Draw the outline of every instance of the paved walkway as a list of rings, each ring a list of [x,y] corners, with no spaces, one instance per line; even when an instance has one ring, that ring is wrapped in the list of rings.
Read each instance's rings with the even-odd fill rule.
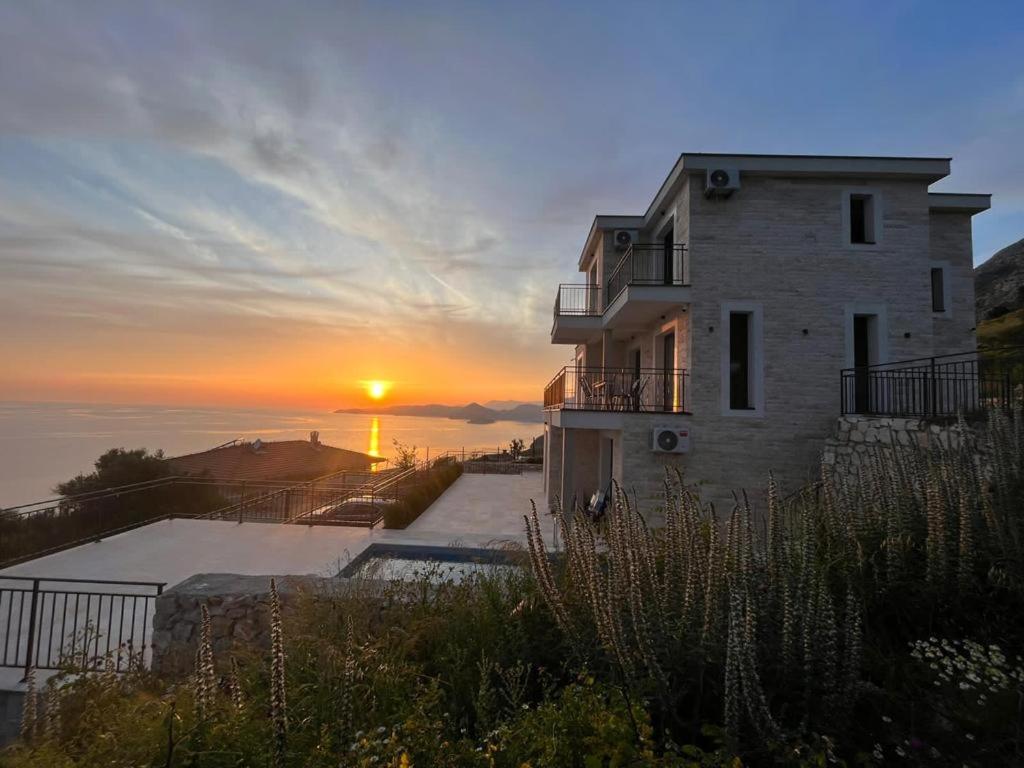
[[[405,530],[411,534],[423,531],[489,536],[506,539],[525,540],[523,516],[529,514],[531,498],[537,503],[539,509],[543,507],[543,481],[541,472],[529,472],[519,475],[463,474],[423,514]]]

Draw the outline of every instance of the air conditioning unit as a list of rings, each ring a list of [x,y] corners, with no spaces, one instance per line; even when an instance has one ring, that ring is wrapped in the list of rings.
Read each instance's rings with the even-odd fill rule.
[[[685,428],[670,426],[657,426],[652,429],[651,442],[651,448],[652,452],[669,453],[689,453],[690,443],[689,428]]]
[[[705,197],[720,197],[725,198],[730,196],[740,188],[740,177],[738,169],[732,168],[707,169],[705,192]]]
[[[637,231],[620,229],[621,230],[614,230],[613,237],[616,250],[625,250],[636,242],[638,235]]]

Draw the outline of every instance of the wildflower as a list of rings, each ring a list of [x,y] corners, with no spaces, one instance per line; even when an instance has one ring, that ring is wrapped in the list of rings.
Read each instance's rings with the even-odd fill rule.
[[[274,740],[273,764],[277,768],[284,765],[286,745],[287,723],[287,715],[285,681],[285,655],[284,650],[280,599],[275,580],[271,578],[270,585],[271,629],[271,718]]]
[[[25,681],[26,689],[23,704],[23,711],[21,725],[21,738],[30,744],[35,739],[38,709],[36,682],[36,671],[34,666],[29,668]]]

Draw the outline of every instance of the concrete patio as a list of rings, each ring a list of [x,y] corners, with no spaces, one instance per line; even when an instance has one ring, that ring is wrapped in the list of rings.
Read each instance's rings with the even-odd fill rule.
[[[372,543],[379,542],[487,547],[526,541],[522,515],[530,513],[530,500],[542,499],[542,477],[539,472],[520,475],[463,475],[406,530],[391,530],[333,526],[312,526],[181,519],[163,521],[17,565],[0,571],[0,588],[24,588],[25,582],[5,581],[4,576],[36,577],[50,580],[69,579],[162,582],[169,588],[198,573],[265,574],[335,576],[350,561]],[[20,690],[22,670],[0,667],[0,691]],[[553,546],[553,523],[547,518],[542,525],[548,546]],[[68,589],[67,585],[43,582],[43,589]],[[85,583],[72,587],[87,592],[91,584]]]

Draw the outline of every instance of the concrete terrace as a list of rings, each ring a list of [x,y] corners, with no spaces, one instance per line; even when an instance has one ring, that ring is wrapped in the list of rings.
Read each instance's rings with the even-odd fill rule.
[[[11,586],[18,582],[4,581],[5,576],[163,582],[169,588],[196,574],[211,573],[333,576],[372,543],[379,542],[485,547],[525,541],[522,516],[530,511],[530,500],[542,501],[542,473],[530,473],[522,475],[463,475],[405,531],[335,526],[308,526],[271,523],[178,519],[158,522],[93,543],[82,545],[0,571],[0,585]],[[20,689],[21,670],[0,668],[0,691]],[[553,547],[553,526],[545,520],[545,540]],[[43,588],[64,586],[43,582]],[[88,583],[77,586],[87,591]]]

